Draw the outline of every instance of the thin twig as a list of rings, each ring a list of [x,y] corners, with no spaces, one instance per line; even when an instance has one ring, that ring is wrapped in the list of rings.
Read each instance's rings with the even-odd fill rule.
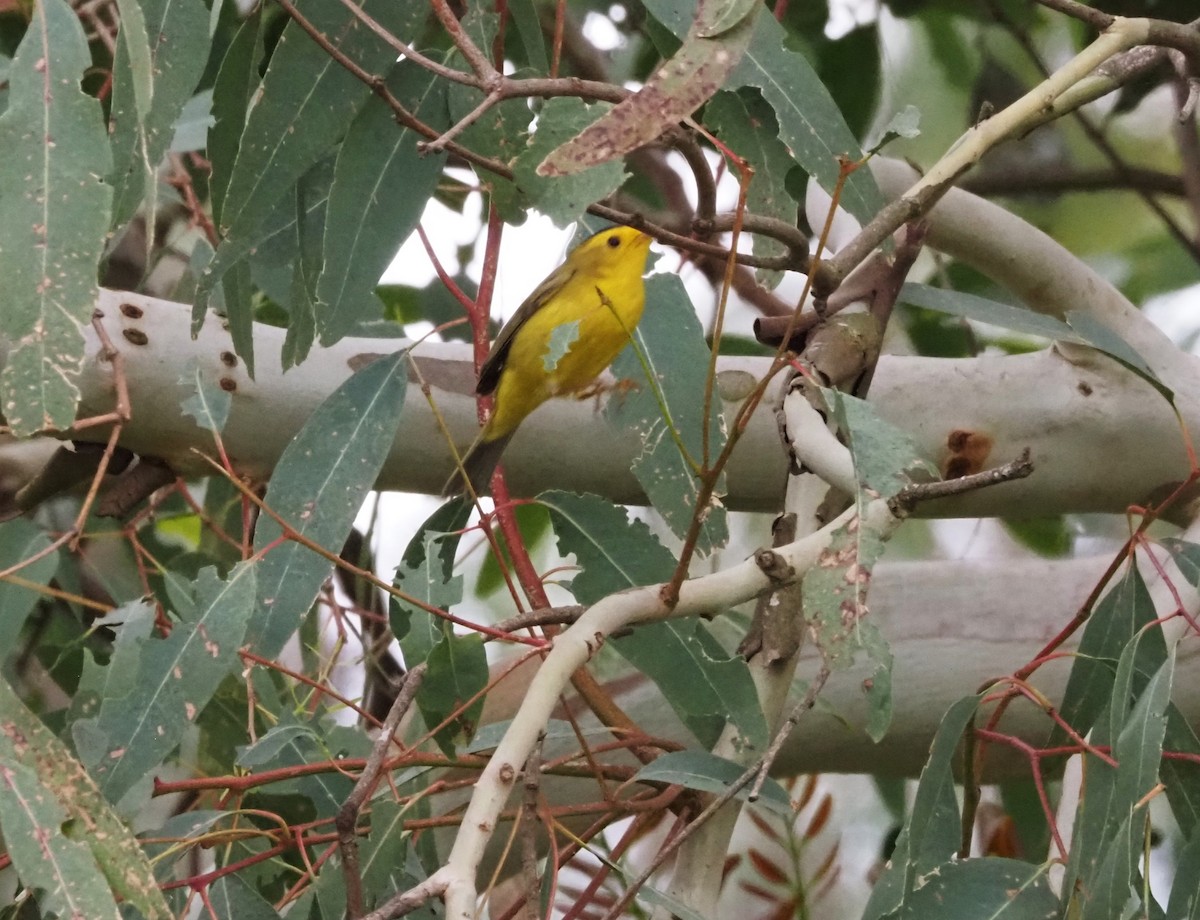
[[[953,479],[927,483],[918,483],[907,486],[888,502],[889,507],[896,516],[906,516],[921,502],[948,497],[1028,477],[1035,470],[1027,447],[1017,459],[995,468]]]
[[[374,790],[380,777],[386,754],[401,720],[409,710],[425,676],[427,664],[423,662],[408,671],[400,692],[394,700],[364,767],[353,788],[339,809],[335,818],[339,847],[342,854],[346,888],[346,911],[351,920],[357,920],[363,913],[362,880],[358,857],[357,821],[363,805]]]

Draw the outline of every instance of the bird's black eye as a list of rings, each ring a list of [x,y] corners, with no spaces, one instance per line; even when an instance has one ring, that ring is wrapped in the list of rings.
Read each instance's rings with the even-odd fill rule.
[[[617,248],[621,245],[620,237],[616,235],[612,235],[606,240],[607,244],[610,248]]]

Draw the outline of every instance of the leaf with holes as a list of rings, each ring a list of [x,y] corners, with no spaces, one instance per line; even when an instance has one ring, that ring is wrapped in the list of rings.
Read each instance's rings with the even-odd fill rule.
[[[0,118],[0,186],[9,191],[3,202],[4,220],[0,222],[0,278],[4,278],[5,300],[0,315],[0,337],[8,346],[0,381],[0,412],[15,435],[26,435],[46,428],[68,428],[75,417],[84,347],[83,324],[91,318],[97,293],[96,268],[103,250],[113,192],[102,180],[110,166],[110,148],[100,102],[80,91],[80,81],[92,61],[79,19],[63,0],[45,0],[32,6],[32,19],[8,70],[7,109]]]

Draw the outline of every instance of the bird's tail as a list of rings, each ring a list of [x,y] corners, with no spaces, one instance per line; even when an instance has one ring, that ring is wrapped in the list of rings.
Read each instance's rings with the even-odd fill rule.
[[[454,496],[467,491],[465,483],[469,482],[475,495],[483,495],[488,488],[492,474],[505,448],[512,437],[511,433],[498,438],[486,439],[487,431],[486,426],[462,458],[462,468],[455,471],[446,484],[441,493],[445,496]]]

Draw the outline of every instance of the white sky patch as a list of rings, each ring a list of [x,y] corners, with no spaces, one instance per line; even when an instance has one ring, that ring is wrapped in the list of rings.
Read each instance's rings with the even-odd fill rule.
[[[829,0],[829,17],[825,29],[826,38],[837,40],[858,27],[875,21],[878,15],[878,6],[875,0]]]
[[[603,52],[615,50],[622,44],[622,37],[610,18],[590,11],[585,17],[582,29],[584,37],[598,50]]]

